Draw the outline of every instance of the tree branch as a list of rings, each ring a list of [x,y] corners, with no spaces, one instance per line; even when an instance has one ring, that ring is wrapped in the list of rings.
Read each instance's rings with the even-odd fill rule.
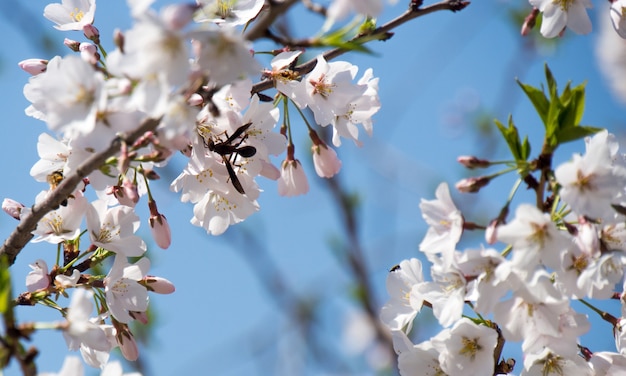
[[[357,35],[347,42],[358,44],[363,44],[373,40],[387,40],[393,35],[390,31],[416,18],[439,11],[446,10],[455,12],[464,9],[471,2],[463,0],[446,0],[433,4],[423,8],[419,8],[416,4],[412,4],[403,14],[383,25],[371,31]],[[317,57],[295,67],[294,71],[301,75],[311,72],[315,66],[317,61]],[[334,48],[323,53],[322,56],[328,61],[352,50],[341,48]],[[273,87],[273,81],[269,79],[256,83],[251,90],[252,93],[258,93],[269,89]],[[263,34],[253,35],[256,37],[265,35],[265,29],[255,32]]]
[[[285,0],[281,3],[272,0],[268,0],[264,6],[267,10],[259,15],[251,28],[245,33],[244,38],[251,41],[264,37],[266,32],[278,17],[286,12],[292,6],[299,0]]]
[[[5,241],[0,250],[0,256],[7,255],[10,266],[14,263],[17,256],[24,247],[33,237],[32,231],[36,229],[38,222],[49,212],[57,208],[66,198],[72,194],[83,178],[104,164],[107,159],[112,156],[120,150],[120,146],[124,143],[131,144],[137,139],[148,131],[154,130],[160,122],[160,119],[147,119],[142,122],[138,128],[127,134],[123,134],[119,135],[113,140],[108,148],[101,152],[93,155],[82,163],[76,170],[75,173],[69,175],[63,179],[56,189],[41,202],[33,206],[31,212],[22,217],[18,225]]]

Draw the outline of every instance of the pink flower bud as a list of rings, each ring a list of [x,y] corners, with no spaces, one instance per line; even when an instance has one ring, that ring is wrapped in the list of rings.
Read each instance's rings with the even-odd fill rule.
[[[150,291],[161,294],[169,294],[175,292],[175,287],[170,281],[166,279],[161,277],[151,276],[146,276],[143,280],[143,285]]]
[[[536,20],[539,14],[539,9],[535,8],[534,7],[525,19],[524,22],[522,26],[521,33],[522,36],[527,36],[534,27],[536,23]]]
[[[289,158],[282,162],[281,175],[278,181],[278,193],[282,196],[296,196],[308,193],[309,187],[304,169],[298,160],[289,160]]]
[[[123,33],[119,29],[115,29],[114,32],[113,41],[114,39],[114,44],[119,48],[122,53],[124,52],[124,48],[125,38]]]
[[[491,245],[497,242],[497,229],[498,221],[499,220],[495,219],[490,222],[485,231],[485,238],[487,243]]]
[[[129,311],[129,315],[134,319],[140,322],[145,325],[149,323],[148,317],[146,312],[143,312]]]
[[[478,157],[472,156],[458,156],[457,161],[466,167],[470,169],[479,168],[485,168],[490,166],[490,162],[486,160],[477,158]]]
[[[461,181],[457,182],[455,186],[459,192],[466,193],[475,193],[479,191],[483,187],[487,185],[490,181],[490,177],[471,177],[473,178],[462,179]]]
[[[151,215],[149,219],[149,223],[151,228],[151,232],[154,239],[158,246],[163,249],[167,249],[171,244],[171,232],[170,227],[167,221],[165,216],[159,213],[157,207],[155,200],[149,200],[149,206]]]
[[[100,42],[100,35],[99,31],[96,27],[91,24],[87,24],[83,26],[83,32],[86,38],[92,41],[97,44],[101,43]]]
[[[340,169],[342,164],[337,155],[334,149],[330,148],[325,144],[322,143],[317,145],[313,144],[312,148],[314,165],[316,173],[321,177],[325,178],[329,178],[333,176],[338,173]]]
[[[79,47],[80,55],[81,53],[81,58],[85,61],[91,64],[95,64],[97,63],[99,59],[99,55],[97,52],[97,48],[94,44],[90,43],[81,43]]]
[[[203,104],[204,100],[201,95],[200,95],[197,93],[193,93],[189,98],[187,101],[187,103],[191,106],[200,106]]]
[[[198,9],[198,5],[194,4],[176,4],[170,5],[162,9],[161,13],[161,17],[165,24],[172,30],[179,30],[185,27],[193,18],[194,12]]]
[[[121,205],[122,205],[134,208],[139,200],[139,195],[137,185],[130,180],[125,177],[124,178],[121,186],[115,186],[111,187],[107,190],[107,194],[113,194]]]
[[[127,325],[118,323],[116,327],[117,333],[115,337],[122,353],[125,359],[130,361],[134,361],[138,359],[139,351],[135,339]]]
[[[71,49],[71,50],[75,52],[79,52],[80,45],[81,43],[77,41],[66,38],[65,38],[63,44],[64,42],[64,45]]]
[[[28,73],[32,75],[37,75],[46,71],[48,62],[47,60],[37,59],[29,59],[19,62],[18,65],[19,67]]]
[[[151,231],[153,237],[158,246],[163,249],[167,249],[171,244],[171,232],[170,227],[164,215],[160,214],[156,216],[151,216],[149,220],[150,221]]]
[[[24,205],[18,202],[8,198],[3,199],[2,208],[7,214],[18,220],[20,219],[21,210],[25,207]]]

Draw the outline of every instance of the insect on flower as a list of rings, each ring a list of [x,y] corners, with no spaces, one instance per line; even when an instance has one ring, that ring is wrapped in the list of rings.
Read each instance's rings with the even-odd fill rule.
[[[225,141],[216,142],[210,139],[207,144],[208,149],[220,155],[223,160],[231,181],[236,190],[241,194],[246,194],[233,168],[234,161],[237,155],[238,155],[244,158],[250,158],[256,154],[256,148],[252,146],[248,145],[241,146],[248,136],[247,134],[243,135],[252,124],[251,121],[239,127],[233,134],[229,136],[226,134],[227,137]]]

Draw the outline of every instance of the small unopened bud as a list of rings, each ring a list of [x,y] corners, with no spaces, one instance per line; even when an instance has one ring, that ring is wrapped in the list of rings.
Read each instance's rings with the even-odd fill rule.
[[[107,194],[112,194],[118,201],[122,205],[130,207],[135,207],[139,199],[139,195],[137,185],[127,178],[125,176],[121,186],[113,186],[107,189]]]
[[[474,156],[459,156],[456,161],[463,165],[467,168],[471,169],[478,168],[485,168],[490,166],[490,162],[488,160],[480,159]]]
[[[522,36],[527,36],[536,24],[536,20],[539,14],[539,12],[538,8],[533,8],[526,18],[525,18],[524,22],[522,26],[521,33]]]
[[[100,35],[99,31],[96,27],[91,24],[87,24],[83,26],[83,32],[86,38],[90,40],[96,44],[100,44]]]
[[[166,7],[162,9],[161,14],[161,18],[168,27],[172,30],[179,30],[185,27],[193,18],[194,12],[200,7],[195,4],[173,4]]]
[[[80,55],[81,53],[81,58],[88,63],[94,65],[98,62],[99,58],[99,55],[97,51],[97,47],[94,44],[90,43],[81,43],[79,47]]]
[[[81,43],[77,41],[66,38],[65,37],[63,44],[75,52],[79,52]]]
[[[475,177],[464,179],[456,183],[455,187],[459,192],[466,193],[475,193],[485,186],[490,182],[491,178],[482,176],[484,177]]]
[[[164,278],[153,276],[146,276],[141,283],[150,291],[161,294],[169,294],[175,292],[175,286],[168,280]]]
[[[341,168],[342,164],[337,155],[334,149],[328,147],[325,142],[321,140],[315,131],[311,129],[309,135],[313,143],[312,148],[313,158],[315,170],[319,177],[329,178],[337,174]]]
[[[134,319],[140,322],[145,325],[149,322],[147,313],[145,312],[129,311],[129,315]]]
[[[116,328],[117,333],[115,337],[118,344],[123,355],[126,360],[133,361],[137,360],[139,353],[137,345],[135,340],[128,326],[124,324],[117,323]]]
[[[325,178],[329,178],[337,174],[341,168],[342,163],[339,159],[335,150],[329,147],[325,144],[320,144],[318,145],[313,145],[312,148],[314,165],[316,173],[321,177]]]
[[[201,95],[197,93],[193,93],[189,98],[187,101],[187,103],[191,106],[200,106],[203,104],[204,100]]]
[[[119,49],[123,54],[124,52],[124,47],[125,39],[124,35],[119,29],[115,29],[114,31],[114,35],[113,37],[114,43]]]
[[[487,243],[491,245],[497,242],[497,227],[499,222],[498,219],[495,219],[491,221],[490,222],[485,231],[485,239]]]
[[[155,171],[151,169],[147,170],[144,170],[144,173],[143,173],[146,179],[151,180],[158,180],[160,179],[160,175]]]
[[[46,71],[48,62],[47,60],[39,59],[27,59],[18,63],[19,67],[28,73],[32,75],[37,75]]]
[[[3,199],[2,207],[3,211],[8,214],[14,218],[18,220],[20,219],[20,215],[22,210],[25,206],[22,204],[18,202],[8,198]]]
[[[171,230],[169,224],[166,219],[164,215],[158,212],[157,206],[155,200],[150,200],[149,203],[150,214],[149,223],[151,228],[151,232],[154,239],[158,246],[163,249],[167,249],[171,244]]]

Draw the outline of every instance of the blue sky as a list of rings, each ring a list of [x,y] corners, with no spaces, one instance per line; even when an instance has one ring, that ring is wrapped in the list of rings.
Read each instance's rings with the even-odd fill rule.
[[[512,3],[500,1],[475,2],[460,13],[439,12],[401,26],[389,41],[369,44],[375,55],[352,54],[341,56],[359,66],[362,73],[369,66],[380,79],[381,110],[375,117],[373,138],[362,136],[363,148],[346,141],[338,151],[344,163],[340,178],[345,187],[359,196],[359,235],[366,252],[366,260],[380,306],[385,302],[384,282],[388,268],[408,257],[419,257],[418,245],[426,229],[418,208],[420,197],[433,198],[435,185],[446,179],[451,185],[465,173],[455,162],[456,155],[493,153],[507,157],[500,139],[478,132],[474,121],[483,116],[505,120],[511,112],[522,134],[529,134],[532,142],[539,143],[541,124],[515,82],[516,77],[535,86],[544,81],[543,64],[547,61],[560,84],[587,82],[587,108],[583,123],[621,131],[624,121],[624,106],[611,96],[608,84],[599,72],[594,50],[598,35],[598,17],[609,17],[597,9],[591,11],[595,32],[586,36],[569,35],[553,47],[534,54],[523,53],[526,41],[510,23],[507,11]],[[180,203],[178,197],[168,190],[169,182],[186,163],[182,158],[173,161],[156,190],[158,206],[172,225],[173,243],[165,252],[150,242],[146,219],[141,230],[149,245],[153,273],[175,282],[177,293],[165,296],[151,295],[151,305],[157,312],[150,347],[141,350],[150,375],[193,374],[232,375],[328,374],[328,370],[313,364],[299,336],[292,315],[277,307],[276,300],[258,279],[258,270],[282,282],[289,290],[317,305],[316,333],[329,351],[339,352],[343,322],[349,309],[356,309],[350,298],[352,279],[332,246],[343,236],[339,214],[322,181],[314,175],[307,151],[304,125],[297,136],[299,157],[307,167],[311,191],[305,196],[290,198],[278,197],[274,181],[261,181],[264,191],[260,199],[261,211],[220,237],[212,237],[189,223],[193,207]],[[29,169],[37,160],[36,143],[39,133],[46,131],[44,124],[23,115],[28,104],[21,91],[29,76],[17,67],[17,62],[30,57],[51,58],[31,34],[45,31],[58,53],[65,54],[62,44],[64,36],[80,39],[80,35],[67,35],[53,29],[50,22],[40,16],[48,1],[34,0],[23,4],[36,18],[28,32],[10,21],[9,6],[0,7],[3,18],[0,27],[5,41],[0,47],[0,110],[3,115],[5,136],[0,138],[4,169],[4,183],[0,188],[0,198],[9,197],[30,205],[38,192],[46,188],[30,178]],[[485,197],[452,195],[461,207],[472,208],[479,219],[495,215],[514,178],[509,177],[489,187]],[[60,332],[35,333],[34,343],[41,350],[38,363],[41,371],[59,371],[66,349]],[[130,26],[124,1],[99,1],[96,21],[106,45],[114,28],[126,29]],[[26,247],[13,268],[16,293],[22,291],[28,264],[41,257],[53,263],[54,247],[39,245]],[[57,313],[30,307],[18,311],[21,320],[59,320]],[[341,354],[351,373],[370,374],[362,356]],[[610,347],[612,339],[609,326],[601,323],[589,343]],[[4,240],[17,223],[7,216],[0,216],[0,234]],[[403,11],[404,5],[395,5],[379,18],[383,23]],[[562,149],[561,160],[567,159],[573,151],[582,151],[580,142]],[[305,14],[299,9],[294,27],[300,31]],[[144,202],[139,214],[145,219],[148,213]],[[320,19],[313,16],[308,26],[313,28]],[[609,307],[619,313],[618,304]]]

